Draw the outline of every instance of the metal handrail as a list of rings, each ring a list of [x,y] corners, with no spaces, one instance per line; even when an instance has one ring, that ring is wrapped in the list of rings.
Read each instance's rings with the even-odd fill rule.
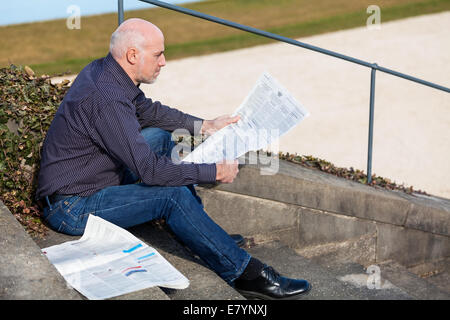
[[[138,0],[144,2],[168,9],[209,21],[220,24],[254,34],[300,47],[327,55],[360,65],[371,69],[370,96],[369,127],[367,170],[368,182],[370,184],[372,180],[372,162],[373,140],[374,103],[375,95],[375,74],[377,70],[386,73],[427,86],[450,93],[450,88],[440,85],[380,66],[375,63],[371,63],[342,54],[305,43],[289,38],[265,31],[206,14],[186,8],[155,0]],[[118,20],[120,26],[124,19],[123,8],[123,0],[118,0]]]

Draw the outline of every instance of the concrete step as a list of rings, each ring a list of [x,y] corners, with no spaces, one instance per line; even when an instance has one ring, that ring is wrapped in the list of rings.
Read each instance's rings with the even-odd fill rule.
[[[247,238],[247,250],[262,261],[273,266],[282,274],[291,277],[308,279],[314,287],[309,294],[301,298],[306,300],[351,299],[369,300],[374,299],[450,299],[449,292],[432,283],[437,279],[420,277],[394,262],[389,262],[379,265],[380,280],[378,289],[368,289],[368,275],[365,267],[359,264],[340,260],[335,257],[324,255],[311,258],[306,258],[279,241],[270,241],[254,245],[253,239]],[[58,272],[49,262],[41,252],[41,248],[80,238],[57,233],[51,230],[45,239],[31,239],[11,213],[0,202],[0,240],[1,248],[0,299],[85,299],[82,295],[68,286]],[[114,298],[118,300],[241,300],[245,299],[206,266],[199,258],[178,242],[163,223],[156,221],[128,229],[133,234],[157,250],[171,263],[190,280],[190,286],[183,290],[177,290],[155,287],[142,290]],[[443,269],[449,264],[443,263]]]
[[[239,174],[232,184],[201,185],[199,189],[207,212],[228,232],[279,239],[292,247],[313,250],[341,250],[343,254],[351,253],[353,261],[363,264],[393,260],[409,268],[422,264],[441,260],[450,257],[450,200],[437,197],[393,191],[368,186],[285,161],[273,161],[271,166],[276,169],[271,176],[265,161],[249,161],[250,155],[244,159],[246,164],[240,167]]]
[[[394,285],[406,292],[414,299],[427,300],[445,299],[446,300],[450,298],[450,285],[448,282],[448,269],[444,269],[448,266],[448,261],[441,261],[436,271],[436,265],[430,266],[422,266],[422,271],[424,267],[435,270],[432,276],[426,277],[421,275],[410,268],[407,268],[392,260],[370,265],[361,265],[357,263],[351,263],[344,255],[334,252],[307,258],[316,263],[324,267],[331,272],[335,273],[339,277],[348,279],[352,282],[351,274],[361,274],[352,280],[355,284],[356,278],[363,279],[363,273],[366,279],[369,275],[368,270],[380,274],[381,285],[386,281],[386,286]],[[300,255],[304,251],[296,249],[295,252]],[[355,268],[352,272],[351,268]]]
[[[278,240],[292,248],[300,248],[316,252],[319,246],[321,251],[341,253],[348,260],[362,263],[376,260],[376,241],[377,229],[374,223],[353,217],[344,216],[333,214],[276,201],[219,190],[212,188],[197,187],[198,193],[202,198],[206,211],[221,227],[229,233],[238,233],[253,239],[255,243]]]
[[[416,299],[423,300],[450,300],[450,292],[448,289],[448,282],[446,283],[447,289],[443,286],[436,285],[431,279],[420,277],[401,265],[393,261],[391,261],[380,264],[380,271],[383,277],[387,279],[394,284],[407,292]],[[443,272],[441,276],[445,276],[445,272]]]
[[[55,268],[41,252],[40,248],[36,244],[25,231],[22,226],[4,205],[0,200],[0,300],[14,300],[18,299],[23,300],[40,299],[38,300],[68,299],[73,300],[78,299],[82,299],[81,295],[67,286],[65,281]]]
[[[301,299],[306,300],[338,300],[342,299],[349,300],[400,300],[423,299],[449,299],[449,295],[435,286],[422,279],[395,263],[380,265],[379,279],[376,273],[368,274],[365,267],[356,263],[336,263],[331,260],[316,260],[303,257],[288,247],[277,241],[272,241],[267,243],[258,245],[247,250],[254,256],[272,266],[283,275],[295,278],[302,278],[311,282],[312,286],[310,293]]]
[[[131,233],[156,250],[176,268],[189,279],[190,283],[189,287],[182,290],[178,290],[167,288],[153,287],[113,298],[119,300],[125,300],[129,299],[138,300],[165,300],[169,299],[176,300],[238,300],[245,299],[205,265],[202,261],[176,240],[164,224],[157,222],[151,222],[128,229]],[[42,248],[68,241],[79,239],[81,237],[74,237],[50,231],[48,236],[44,239],[36,239],[37,244]]]
[[[409,268],[407,270],[415,274],[444,291],[450,294],[450,257],[436,262],[423,264]]]

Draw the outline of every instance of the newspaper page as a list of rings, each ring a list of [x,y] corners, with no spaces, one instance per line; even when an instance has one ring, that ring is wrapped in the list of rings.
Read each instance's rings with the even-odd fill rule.
[[[188,288],[189,280],[176,269],[153,248],[144,243],[127,231],[97,216],[90,215],[83,236],[78,240],[70,241],[43,249],[42,251],[65,279],[69,285],[89,299],[100,300],[155,286],[159,286],[178,289]]]
[[[266,71],[258,80],[254,87],[238,108],[232,115],[240,115],[240,120],[236,123],[226,126],[209,137],[181,161],[199,163],[216,163],[225,160],[233,160],[243,155],[249,151],[255,151],[265,148],[277,140],[297,125],[304,119],[309,116],[309,112],[283,87]]]

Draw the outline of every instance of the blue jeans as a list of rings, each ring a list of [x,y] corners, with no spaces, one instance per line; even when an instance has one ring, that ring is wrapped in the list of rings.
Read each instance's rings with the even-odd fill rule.
[[[121,185],[107,187],[90,196],[85,197],[74,196],[52,203],[44,209],[42,217],[53,230],[70,235],[79,235],[83,234],[89,214],[98,216],[123,228],[127,228],[156,219],[164,219],[169,227],[179,239],[204,261],[223,279],[230,284],[242,274],[250,259],[250,255],[244,250],[238,247],[232,238],[208,216],[203,207],[201,200],[197,195],[193,186],[164,187],[158,186],[151,186],[141,183],[137,183],[137,178],[128,168]],[[142,134],[154,152],[169,156],[174,145],[169,132],[156,128],[146,128],[142,130]]]

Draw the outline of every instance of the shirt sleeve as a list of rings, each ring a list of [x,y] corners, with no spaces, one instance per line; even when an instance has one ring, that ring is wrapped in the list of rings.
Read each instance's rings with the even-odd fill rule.
[[[141,125],[136,118],[136,111],[133,105],[125,102],[114,102],[109,104],[95,121],[96,138],[97,142],[106,153],[127,167],[139,176],[144,183],[149,185],[172,186],[177,186],[201,183],[211,183],[215,182],[216,174],[216,169],[215,164],[203,164],[183,163],[177,164],[173,163],[169,157],[158,155],[152,151],[140,132]]]
[[[139,124],[143,127],[157,127],[172,132],[178,129],[186,129],[193,135],[198,134],[203,122],[203,119],[190,115],[174,108],[171,108],[162,104],[158,101],[153,102],[151,98],[146,98],[142,92],[136,99],[135,103],[136,107],[136,114]]]

